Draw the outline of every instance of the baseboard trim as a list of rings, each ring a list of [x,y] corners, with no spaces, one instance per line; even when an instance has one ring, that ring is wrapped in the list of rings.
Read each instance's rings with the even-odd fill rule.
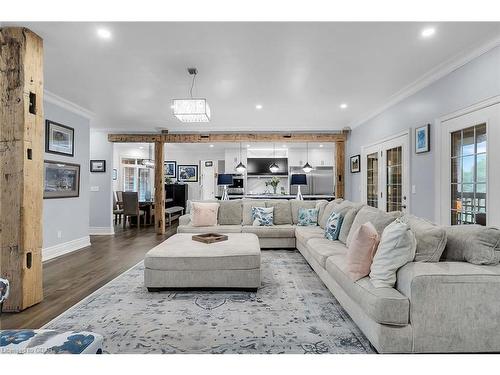
[[[114,229],[113,227],[90,227],[89,230],[89,234],[92,235],[113,235],[115,234]]]
[[[56,245],[45,248],[42,249],[42,261],[47,261],[55,258],[72,252],[91,245],[89,235],[84,237],[80,238]]]

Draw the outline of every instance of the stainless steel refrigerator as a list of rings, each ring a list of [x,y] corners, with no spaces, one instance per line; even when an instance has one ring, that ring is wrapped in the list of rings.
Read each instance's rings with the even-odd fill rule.
[[[307,180],[307,185],[301,187],[301,191],[303,195],[334,195],[334,172],[333,167],[318,166],[314,168],[311,172],[306,174]],[[290,167],[290,174],[305,174],[301,167]],[[294,196],[297,192],[297,186],[290,186],[290,194]]]

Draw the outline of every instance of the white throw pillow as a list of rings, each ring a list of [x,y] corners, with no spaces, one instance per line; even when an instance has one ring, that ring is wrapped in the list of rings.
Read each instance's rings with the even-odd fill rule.
[[[192,227],[217,226],[217,218],[219,206],[219,203],[192,202]]]
[[[384,230],[370,269],[370,278],[372,283],[376,288],[387,287],[393,288],[396,282],[396,274],[397,270],[409,262],[414,260],[416,248],[416,240],[414,235],[407,224],[398,219],[387,226]]]

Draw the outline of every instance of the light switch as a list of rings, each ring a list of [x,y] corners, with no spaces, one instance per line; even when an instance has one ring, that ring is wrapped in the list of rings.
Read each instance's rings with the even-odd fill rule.
[[[90,189],[91,192],[98,192],[99,190],[99,186],[91,186]]]
[[[416,185],[412,185],[412,194],[416,194]]]

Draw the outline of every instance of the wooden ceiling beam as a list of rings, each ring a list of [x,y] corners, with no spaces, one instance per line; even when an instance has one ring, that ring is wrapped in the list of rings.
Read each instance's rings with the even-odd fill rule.
[[[175,143],[205,143],[228,142],[342,142],[346,140],[346,132],[337,133],[214,133],[210,134],[190,133],[180,133],[142,134],[108,134],[108,141],[120,143],[150,143],[154,142]]]

